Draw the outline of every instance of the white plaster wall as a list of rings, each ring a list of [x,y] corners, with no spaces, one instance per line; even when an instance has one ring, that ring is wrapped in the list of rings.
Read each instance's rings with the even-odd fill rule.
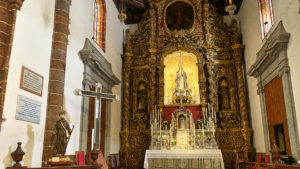
[[[4,116],[8,119],[3,124],[0,134],[0,167],[1,169],[12,165],[12,160],[10,155],[16,148],[19,141],[23,142],[22,146],[26,154],[24,157],[24,165],[31,167],[38,167],[41,165],[43,145],[45,122],[46,108],[47,104],[48,84],[49,70],[52,38],[54,18],[54,12],[55,0],[31,0],[24,2],[23,6],[17,16],[15,34],[13,45],[9,71],[5,104],[4,111]],[[42,102],[40,124],[36,124],[18,120],[15,119],[16,115],[17,99],[18,94],[34,100]],[[40,74],[44,77],[44,81],[43,96],[41,97],[19,89],[21,70],[22,65],[23,65]]]
[[[122,79],[122,62],[121,55],[123,51],[122,45],[123,43],[123,30],[126,26],[118,20],[118,12],[112,0],[106,0],[107,13],[106,34],[106,51],[105,55],[107,59],[112,65],[112,69],[114,74],[118,77],[121,82]],[[119,153],[120,145],[120,140],[121,120],[121,100],[117,102],[112,102],[111,107],[111,114],[110,138],[109,145],[110,143],[109,152],[110,154],[114,154]],[[112,92],[121,96],[121,83],[116,86],[112,89]]]
[[[300,71],[299,67],[300,63],[300,48],[298,47],[300,42],[300,14],[298,14],[299,8],[299,1],[293,0],[273,0],[273,10],[275,23],[271,31],[276,27],[280,20],[282,20],[287,32],[291,33],[291,36],[287,51],[289,60],[289,64],[291,69],[291,76],[294,95],[295,104],[297,115],[298,127],[300,122],[300,95],[297,93],[300,93],[299,84],[300,86]],[[250,66],[254,63],[256,58],[256,54],[264,44],[265,40],[262,40],[261,33],[260,21],[259,12],[257,1],[253,0],[244,0],[241,8],[239,13],[242,36],[243,42],[246,46],[245,51],[245,56],[246,70],[249,70]],[[254,146],[257,152],[265,152],[265,147],[263,133],[262,118],[259,97],[256,92],[257,88],[257,81],[255,78],[247,76],[251,113],[252,127],[254,131]]]
[[[93,35],[94,7],[94,0],[73,0],[70,10],[70,17],[71,21],[70,26],[70,32],[68,49],[67,54],[65,89],[65,108],[68,113],[67,117],[69,120],[71,125],[75,124],[75,129],[73,133],[67,149],[67,154],[74,154],[79,149],[80,125],[81,102],[82,98],[74,95],[73,92],[75,88],[82,89],[83,71],[83,64],[78,54],[78,52],[84,47],[85,38],[91,39]],[[107,12],[106,35],[106,52],[100,51],[111,64],[114,73],[121,81],[122,62],[121,58],[123,37],[123,27],[118,18],[118,13],[113,1],[107,0],[106,3]],[[107,154],[118,153],[120,146],[120,137],[119,133],[121,128],[121,101],[117,102],[112,102],[111,107],[110,122],[111,124],[110,129],[110,133],[106,134],[111,137],[108,138],[106,144],[109,145]],[[121,85],[114,87],[112,91],[113,93],[121,95]]]
[[[85,38],[91,38],[93,35],[94,8],[94,0],[73,0],[70,9],[70,25],[69,27],[70,31],[69,40],[69,44],[67,50],[66,71],[65,78],[64,101],[64,108],[67,113],[67,118],[72,128],[72,125],[76,126],[73,131],[72,135],[67,148],[67,154],[75,154],[75,151],[79,151],[79,146],[81,114],[81,103],[82,97],[76,96],[73,94],[74,89],[82,89],[83,72],[84,67],[78,53],[84,46]]]

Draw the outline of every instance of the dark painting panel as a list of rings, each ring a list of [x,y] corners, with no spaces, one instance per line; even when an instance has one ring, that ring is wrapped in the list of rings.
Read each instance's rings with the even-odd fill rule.
[[[175,2],[168,7],[166,13],[166,18],[167,26],[170,30],[174,31],[175,30],[188,29],[192,28],[194,20],[194,13],[193,9],[191,5],[185,2],[180,1],[176,1],[178,2]]]

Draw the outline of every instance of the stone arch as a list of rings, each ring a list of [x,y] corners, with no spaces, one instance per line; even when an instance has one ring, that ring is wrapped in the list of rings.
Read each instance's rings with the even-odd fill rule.
[[[106,44],[105,45],[106,39],[106,14],[107,16],[106,9],[106,5],[105,0],[95,0],[94,18],[94,39],[104,52],[105,52],[105,48]]]

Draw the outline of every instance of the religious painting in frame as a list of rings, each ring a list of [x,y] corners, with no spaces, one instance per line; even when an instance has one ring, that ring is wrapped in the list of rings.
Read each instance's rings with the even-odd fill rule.
[[[20,88],[24,90],[39,96],[42,96],[43,84],[44,77],[41,75],[31,70],[24,66],[22,66],[21,77],[20,84]]]
[[[188,30],[192,28],[194,24],[194,10],[192,6],[188,3],[183,1],[176,1],[168,6],[166,10],[166,24],[168,29],[172,31],[177,30]]]

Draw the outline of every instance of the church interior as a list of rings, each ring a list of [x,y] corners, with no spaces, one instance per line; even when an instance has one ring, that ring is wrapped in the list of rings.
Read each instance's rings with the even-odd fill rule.
[[[300,47],[300,0],[48,0],[0,0],[0,164],[0,169],[15,169],[19,168],[38,169],[221,169],[249,168],[278,169],[300,168],[300,112],[300,87]]]

